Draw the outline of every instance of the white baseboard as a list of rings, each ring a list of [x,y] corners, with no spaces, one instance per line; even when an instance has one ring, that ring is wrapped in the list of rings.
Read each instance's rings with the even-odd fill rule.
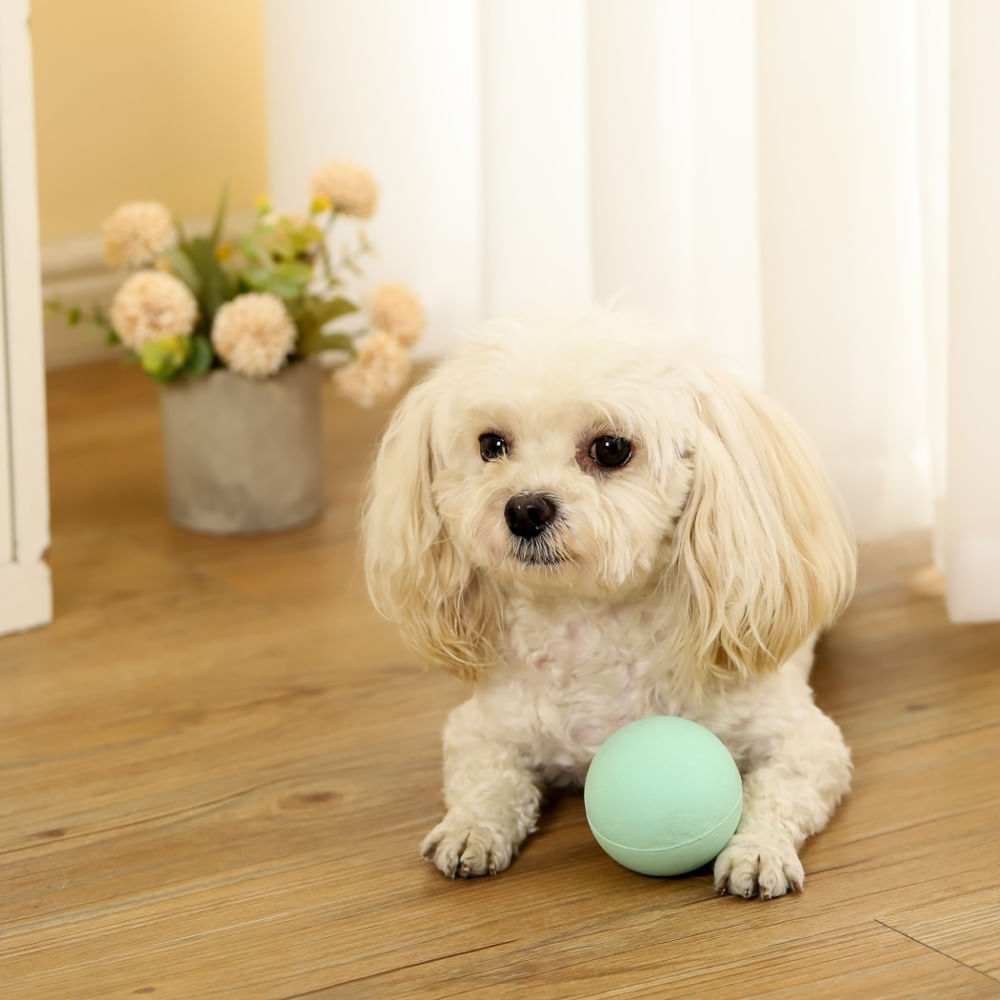
[[[52,619],[52,593],[49,567],[41,562],[29,564],[16,563],[0,566],[0,635],[24,630],[49,623]]]
[[[103,257],[103,246],[99,237],[87,238],[73,238],[45,243],[41,248],[43,295],[46,301],[54,300],[67,305],[89,306],[98,303],[106,307],[121,281],[121,276],[108,270]],[[47,314],[45,321],[45,367],[51,369],[109,358],[104,331],[83,323],[71,327],[61,314]]]

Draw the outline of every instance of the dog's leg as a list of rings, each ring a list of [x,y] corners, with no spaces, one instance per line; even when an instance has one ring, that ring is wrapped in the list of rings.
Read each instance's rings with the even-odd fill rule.
[[[744,775],[744,808],[737,832],[716,860],[714,869],[716,890],[748,898],[758,895],[766,900],[803,887],[804,872],[797,852],[807,837],[823,829],[850,784],[850,753],[835,722],[814,707],[782,736],[771,755]]]
[[[497,873],[509,867],[522,842],[536,827],[540,807],[541,791],[532,770],[515,747],[490,734],[486,720],[473,699],[451,712],[444,734],[444,793],[447,815],[424,839],[422,851],[445,875],[467,877]]]

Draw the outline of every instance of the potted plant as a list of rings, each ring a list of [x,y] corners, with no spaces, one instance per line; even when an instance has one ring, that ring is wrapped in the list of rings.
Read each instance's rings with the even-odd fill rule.
[[[369,246],[363,231],[335,258],[329,235],[340,219],[363,220],[373,215],[378,190],[369,172],[350,162],[331,161],[312,176],[310,209],[306,215],[276,214],[265,199],[259,199],[253,228],[239,236],[224,233],[226,202],[224,193],[209,233],[190,237],[159,202],[132,202],[122,205],[105,221],[102,231],[108,265],[129,272],[107,310],[67,309],[69,323],[89,321],[105,328],[110,343],[121,347],[160,387],[168,509],[173,522],[198,531],[233,533],[279,530],[314,518],[322,508],[321,364],[334,366],[334,379],[342,393],[364,407],[397,390],[408,377],[410,349],[422,332],[424,321],[420,303],[404,285],[386,284],[374,288],[364,308],[355,290]]]

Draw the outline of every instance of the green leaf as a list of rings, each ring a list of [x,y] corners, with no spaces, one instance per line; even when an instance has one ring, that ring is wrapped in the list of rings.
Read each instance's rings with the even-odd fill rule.
[[[270,264],[271,260],[269,255],[264,247],[250,235],[242,238],[240,242],[240,249],[244,257],[249,261],[257,264],[264,265]]]
[[[100,306],[96,303],[88,307],[75,306],[64,306],[59,300],[44,300],[46,320],[54,316],[61,315],[65,317],[67,325],[74,326],[84,323],[96,326],[112,334],[110,323]],[[116,339],[109,339],[109,343],[114,344],[120,342]]]
[[[229,275],[222,267],[216,257],[214,244],[206,237],[197,237],[188,244],[187,254],[200,279],[200,288],[196,295],[203,312],[208,319],[212,319],[220,306],[235,296],[236,290]]]
[[[301,333],[296,345],[296,352],[303,355],[334,350],[345,351],[353,357],[356,353],[354,339],[351,335],[343,332],[325,333],[318,330],[309,330]]]
[[[294,287],[298,291],[293,295],[287,295],[286,298],[302,298],[312,278],[312,270],[311,266],[300,261],[291,260],[283,262],[275,269],[275,277],[289,287]]]
[[[197,270],[186,252],[178,246],[167,251],[166,256],[172,272],[177,277],[188,287],[193,294],[197,297],[201,291],[202,283]]]
[[[283,276],[304,286],[311,280],[312,274],[312,267],[307,263],[297,260],[283,261],[277,268],[276,271]]]
[[[223,186],[209,238],[210,243],[213,249],[217,246],[221,235],[227,209],[229,190],[229,185],[227,181]]]
[[[242,281],[249,287],[254,290],[261,290],[272,277],[272,271],[269,266],[259,265],[245,268],[241,275]]]
[[[289,261],[281,264],[273,270],[264,266],[247,268],[242,275],[244,281],[255,290],[269,293],[289,302],[294,302],[302,299],[311,278],[311,269],[306,265],[299,262]]]
[[[198,376],[206,374],[211,369],[214,359],[214,354],[211,342],[207,337],[200,335],[191,336],[191,350],[187,358],[184,368],[185,373]]]
[[[293,300],[300,297],[302,289],[298,283],[274,273],[257,286],[260,291],[269,293],[283,300]]]
[[[305,311],[313,322],[319,327],[338,318],[358,311],[359,307],[354,303],[341,295],[330,299],[311,298],[306,302]]]
[[[353,358],[356,354],[353,336],[347,333],[339,332],[324,333],[323,328],[326,324],[339,317],[358,311],[358,306],[342,296],[327,300],[311,296],[301,301],[290,303],[289,308],[299,332],[297,347],[299,353],[307,354],[328,350],[343,350],[349,352]]]

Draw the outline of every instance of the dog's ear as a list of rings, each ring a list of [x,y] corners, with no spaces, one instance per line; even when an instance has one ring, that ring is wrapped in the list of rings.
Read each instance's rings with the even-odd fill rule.
[[[698,412],[697,430],[692,452],[693,479],[689,498],[678,523],[670,567],[670,590],[685,621],[683,655],[703,679],[753,675],[780,666],[817,629],[832,623],[852,596],[855,577],[855,549],[839,507],[817,457],[790,418],[773,403],[722,375],[710,375],[695,389]]]
[[[431,427],[436,395],[436,382],[434,377],[412,390],[397,409],[382,439],[370,483],[362,527],[365,549],[365,567],[369,591],[377,610],[399,625],[404,638],[424,661],[471,680],[494,660],[493,642],[498,631],[499,601],[483,578],[454,547],[438,513],[433,496],[433,482],[438,461],[432,450]]]

